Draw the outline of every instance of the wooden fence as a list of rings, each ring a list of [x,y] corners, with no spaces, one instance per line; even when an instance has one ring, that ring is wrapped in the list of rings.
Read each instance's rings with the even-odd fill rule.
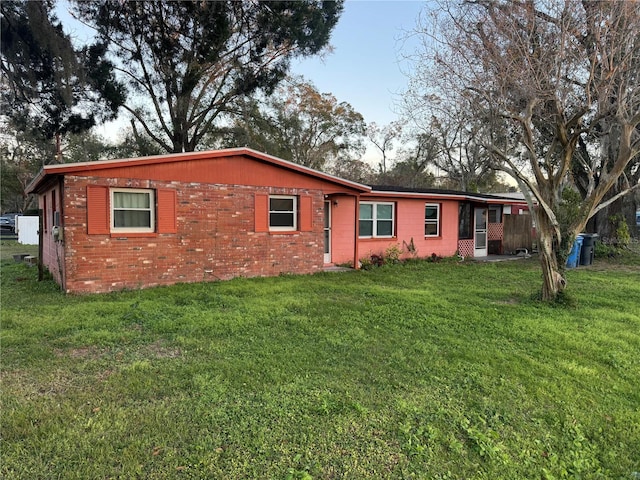
[[[523,215],[504,215],[503,254],[514,254],[518,248],[526,248],[530,253],[532,250],[533,243],[532,228],[532,219],[530,214]]]

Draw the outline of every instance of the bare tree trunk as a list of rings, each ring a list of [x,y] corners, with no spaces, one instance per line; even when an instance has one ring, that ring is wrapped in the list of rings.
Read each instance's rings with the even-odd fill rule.
[[[560,242],[557,241],[555,230],[548,219],[543,212],[538,211],[536,226],[540,261],[542,273],[542,284],[541,299],[544,301],[554,301],[565,288],[567,283],[564,274],[565,270],[566,254]]]
[[[539,256],[541,265],[543,282],[542,287],[542,301],[552,301],[556,299],[558,295],[566,286],[566,280],[560,270],[556,256],[551,245],[547,245],[550,237],[547,236],[543,242],[539,241],[539,245],[543,245],[539,251]]]

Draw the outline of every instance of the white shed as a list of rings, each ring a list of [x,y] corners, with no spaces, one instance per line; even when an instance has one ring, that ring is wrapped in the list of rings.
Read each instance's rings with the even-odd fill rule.
[[[39,216],[16,216],[15,228],[16,234],[18,237],[18,243],[28,245],[37,245],[39,242],[38,232],[39,222]]]

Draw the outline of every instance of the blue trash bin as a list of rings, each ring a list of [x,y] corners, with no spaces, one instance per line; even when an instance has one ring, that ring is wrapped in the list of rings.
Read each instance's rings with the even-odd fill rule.
[[[575,268],[578,266],[580,257],[583,240],[582,236],[578,235],[575,240],[570,253],[567,259],[567,263],[566,264],[567,268]]]

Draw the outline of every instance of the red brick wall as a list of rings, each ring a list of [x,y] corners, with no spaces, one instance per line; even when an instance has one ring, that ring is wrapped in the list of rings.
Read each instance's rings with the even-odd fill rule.
[[[318,190],[220,185],[125,179],[90,178],[66,176],[64,188],[64,218],[66,291],[75,293],[104,292],[132,288],[140,288],[184,282],[212,281],[241,276],[269,276],[284,273],[314,273],[323,267],[323,193]],[[159,234],[144,237],[122,234],[87,235],[87,185],[136,188],[175,189],[177,194],[177,233]],[[255,232],[255,194],[276,194],[310,196],[313,215],[311,231],[284,233]]]

